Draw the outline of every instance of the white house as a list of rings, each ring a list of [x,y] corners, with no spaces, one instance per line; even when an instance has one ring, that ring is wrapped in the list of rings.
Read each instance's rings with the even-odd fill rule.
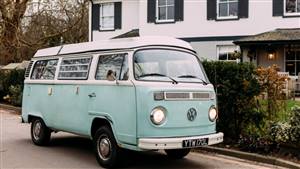
[[[201,58],[217,60],[234,60],[234,51],[241,51],[242,55],[242,61],[250,61],[256,64],[264,66],[274,64],[278,64],[283,71],[287,71],[294,75],[300,73],[300,0],[91,0],[90,9],[90,41],[107,39],[126,36],[145,36],[158,35],[175,37],[190,42]]]

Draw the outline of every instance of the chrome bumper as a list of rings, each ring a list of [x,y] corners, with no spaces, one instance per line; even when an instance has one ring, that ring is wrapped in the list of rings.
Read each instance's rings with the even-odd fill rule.
[[[185,137],[165,138],[143,138],[139,139],[138,143],[138,147],[142,149],[149,150],[168,149],[178,149],[183,148],[183,141],[186,140],[190,140],[199,139],[208,138],[208,144],[206,145],[210,145],[217,144],[223,142],[223,138],[224,134],[220,132],[220,133],[213,134],[207,135],[197,136],[189,137]]]

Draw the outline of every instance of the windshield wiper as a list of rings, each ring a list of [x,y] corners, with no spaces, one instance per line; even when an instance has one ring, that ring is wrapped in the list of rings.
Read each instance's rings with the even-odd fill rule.
[[[203,85],[208,85],[208,83],[204,80],[196,76],[192,75],[183,75],[176,77],[179,78],[191,78],[198,79],[202,81]]]
[[[157,73],[151,73],[147,74],[144,74],[139,76],[138,78],[140,78],[152,76],[156,76],[165,77],[169,78],[172,82],[174,84],[178,84],[178,82],[174,79],[173,78],[166,75],[161,74]]]

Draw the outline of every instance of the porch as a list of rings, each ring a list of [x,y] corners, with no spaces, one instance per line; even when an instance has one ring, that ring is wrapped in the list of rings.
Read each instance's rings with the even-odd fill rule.
[[[235,44],[240,46],[241,52],[241,60],[244,62],[251,62],[258,66],[264,67],[268,67],[276,64],[279,68],[279,75],[287,77],[286,91],[287,95],[296,95],[300,94],[300,32],[300,28],[294,28],[292,29],[277,29],[273,31],[266,32],[259,34],[247,37],[234,41]]]

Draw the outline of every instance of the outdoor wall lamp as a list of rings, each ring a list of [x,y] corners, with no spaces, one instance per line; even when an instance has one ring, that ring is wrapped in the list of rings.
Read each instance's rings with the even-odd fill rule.
[[[274,50],[269,50],[268,53],[268,60],[274,60],[275,58],[276,53],[275,52]]]

